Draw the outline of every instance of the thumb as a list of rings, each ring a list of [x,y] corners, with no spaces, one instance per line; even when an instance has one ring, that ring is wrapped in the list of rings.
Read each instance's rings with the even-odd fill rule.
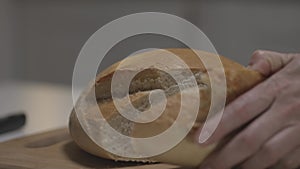
[[[250,68],[254,70],[256,70],[261,73],[265,76],[268,76],[274,73],[285,66],[286,65],[292,60],[293,56],[290,54],[285,54],[271,51],[259,50],[254,52],[250,60],[249,67]]]

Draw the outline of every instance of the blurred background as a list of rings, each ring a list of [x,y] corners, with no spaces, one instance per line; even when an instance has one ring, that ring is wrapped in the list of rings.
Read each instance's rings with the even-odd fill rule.
[[[133,0],[129,1],[119,0],[106,1],[100,0],[62,0],[58,1],[44,0],[0,0],[0,82],[9,79],[17,79],[33,81],[40,81],[70,85],[74,63],[82,46],[91,35],[102,26],[115,19],[132,13],[149,11],[164,12],[183,17],[199,27],[213,43],[220,54],[230,57],[243,64],[247,64],[252,52],[257,49],[266,49],[287,52],[297,52],[300,48],[300,21],[300,2],[295,0],[279,1],[245,1],[231,0],[227,1],[215,0],[206,1],[192,0],[154,0],[150,1],[140,0]],[[148,35],[129,39],[113,49],[107,62],[103,67],[112,62],[126,56],[130,53],[145,47],[174,47],[179,43],[166,37]]]
[[[257,49],[265,49],[286,52],[300,52],[300,42],[300,1],[293,0],[279,1],[281,0],[265,1],[254,0],[250,1],[232,0],[225,1],[217,0],[154,0],[150,1],[142,0],[133,0],[129,1],[119,0],[106,1],[102,0],[61,0],[57,1],[49,0],[0,0],[0,115],[23,110],[28,114],[28,124],[32,124],[25,133],[31,133],[40,129],[48,129],[56,125],[66,125],[68,115],[72,107],[71,92],[70,88],[74,64],[80,50],[89,37],[97,30],[107,23],[122,16],[138,12],[163,12],[173,14],[186,19],[200,28],[213,43],[219,54],[224,55],[246,65],[253,51]],[[99,69],[103,69],[112,63],[125,57],[131,53],[140,49],[157,47],[162,48],[183,46],[182,44],[173,39],[167,37],[154,35],[140,35],[123,40],[112,49],[105,58]]]

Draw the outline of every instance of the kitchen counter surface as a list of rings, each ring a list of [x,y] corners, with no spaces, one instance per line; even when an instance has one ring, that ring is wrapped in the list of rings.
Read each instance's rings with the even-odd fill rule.
[[[14,81],[10,82],[5,82],[0,84],[0,117],[5,117],[5,116],[14,114],[18,112],[24,112],[26,115],[26,124],[21,128],[17,130],[10,132],[5,133],[0,135],[0,142],[27,135],[33,134],[67,126],[68,122],[68,117],[71,111],[72,107],[72,99],[71,86],[67,86],[54,84],[33,82],[25,82]]]

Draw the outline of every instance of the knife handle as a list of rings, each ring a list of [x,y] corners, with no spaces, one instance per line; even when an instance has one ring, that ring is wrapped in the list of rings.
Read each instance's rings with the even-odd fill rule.
[[[20,128],[24,125],[26,121],[26,117],[24,113],[20,113],[12,115],[2,118],[0,118],[0,134],[1,134],[15,130]]]

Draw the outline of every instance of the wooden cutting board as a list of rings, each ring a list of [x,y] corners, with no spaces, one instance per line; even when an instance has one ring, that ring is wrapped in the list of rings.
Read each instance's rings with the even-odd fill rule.
[[[157,169],[155,168],[164,169],[185,169],[185,168],[173,165],[167,164],[149,164],[129,162],[117,162],[110,160],[100,158],[89,154],[83,151],[74,143],[70,137],[67,129],[65,128],[30,136],[9,141],[0,143],[0,168],[11,169],[92,169],[90,168],[97,169],[110,168],[117,169]]]

